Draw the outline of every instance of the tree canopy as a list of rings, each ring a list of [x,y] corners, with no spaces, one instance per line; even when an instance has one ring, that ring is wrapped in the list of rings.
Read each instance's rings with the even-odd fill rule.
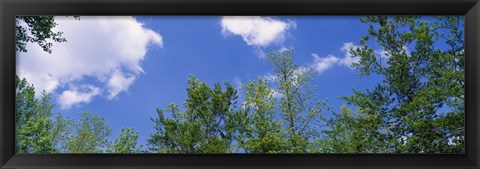
[[[220,84],[216,83],[213,89],[209,87],[206,83],[199,81],[195,76],[191,75],[188,79],[187,93],[188,95],[184,104],[186,109],[185,111],[181,111],[178,105],[174,104],[170,104],[164,109],[157,109],[158,118],[151,119],[155,124],[154,128],[158,131],[153,133],[148,141],[150,146],[150,150],[160,152],[191,153],[222,153],[231,151],[231,145],[234,138],[236,120],[234,118],[235,111],[233,111],[237,92],[230,84],[226,83],[226,88],[223,92]],[[169,113],[170,117],[166,116],[166,113]]]
[[[81,112],[80,119],[74,120],[52,111],[55,105],[51,101],[51,94],[43,91],[40,96],[35,96],[35,87],[24,79],[16,76],[16,153],[139,153],[146,152],[169,153],[459,153],[464,152],[464,94],[465,82],[463,17],[455,16],[446,16],[423,19],[418,16],[367,16],[360,21],[369,25],[367,32],[359,42],[360,46],[349,50],[352,57],[360,59],[352,64],[359,72],[358,77],[376,75],[381,77],[381,81],[364,91],[355,89],[352,95],[339,97],[346,103],[338,109],[327,104],[327,99],[318,98],[318,90],[314,80],[315,73],[311,68],[299,66],[293,60],[295,54],[293,50],[279,51],[272,50],[263,59],[270,64],[274,78],[270,79],[259,77],[237,87],[227,83],[219,83],[207,84],[193,75],[187,77],[186,98],[182,106],[172,103],[163,108],[156,108],[156,117],[152,119],[154,131],[147,140],[147,149],[138,144],[139,132],[131,127],[122,128],[119,134],[113,141],[109,140],[112,130],[102,116],[88,112]],[[27,52],[25,44],[29,42],[37,43],[47,52],[51,52],[51,39],[56,42],[65,42],[61,32],[51,32],[56,23],[53,16],[26,17],[19,15],[17,27],[17,51]],[[323,116],[331,111],[333,115],[327,119]],[[382,47],[380,53],[377,46]]]
[[[377,139],[382,148],[376,151],[384,152],[417,153],[459,152],[463,148],[464,124],[464,61],[463,38],[463,18],[458,16],[439,17],[433,22],[422,20],[415,16],[398,16],[394,17],[380,16],[364,17],[361,21],[369,24],[368,34],[360,41],[361,47],[351,51],[352,56],[360,58],[360,62],[353,65],[361,71],[359,76],[367,76],[373,73],[383,76],[384,80],[372,89],[365,92],[355,91],[355,94],[344,98],[348,103],[357,107],[360,113],[375,118],[374,124],[376,131],[371,133],[373,138]],[[373,40],[382,47],[388,60],[385,64],[368,44],[368,40]],[[444,50],[437,47],[439,42],[444,41],[448,47]],[[455,144],[450,143],[453,139]]]
[[[52,52],[51,48],[53,44],[52,42],[66,42],[66,39],[62,37],[63,32],[55,32],[51,29],[58,25],[55,21],[55,16],[16,16],[16,50],[20,52],[27,52],[27,43],[36,43],[46,52],[50,53]],[[74,17],[78,19],[80,17]]]
[[[109,149],[107,152],[114,153],[140,153],[142,148],[142,146],[137,145],[137,141],[139,132],[137,130],[136,132],[134,128],[126,127],[128,128],[122,128],[121,131],[120,135],[116,138],[113,144]]]
[[[54,133],[49,132],[55,128],[50,117],[53,113],[51,111],[54,105],[50,103],[50,99],[51,95],[43,92],[40,98],[35,98],[35,90],[33,86],[26,81],[26,79],[21,79],[16,75],[16,135],[17,133],[16,151],[20,153],[39,153],[58,152],[54,145]]]

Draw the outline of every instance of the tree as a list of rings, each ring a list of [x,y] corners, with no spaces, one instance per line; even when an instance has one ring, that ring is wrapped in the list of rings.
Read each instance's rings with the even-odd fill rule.
[[[116,138],[113,144],[107,152],[114,153],[140,153],[141,151],[141,146],[137,146],[137,141],[139,132],[134,130],[133,128],[122,128],[119,137]]]
[[[28,42],[36,43],[46,52],[52,53],[51,46],[52,48],[53,43],[49,41],[50,39],[54,42],[66,42],[66,39],[62,37],[62,32],[55,32],[51,30],[58,24],[55,21],[55,16],[16,16],[16,50],[20,52],[27,52],[26,46]],[[79,16],[75,16],[76,19],[79,19]]]
[[[16,149],[18,153],[43,153],[68,152],[69,144],[68,146],[69,137],[72,132],[73,120],[63,118],[62,114],[58,113],[55,121],[52,120],[53,114],[51,111],[54,105],[50,102],[51,94],[43,91],[39,101],[35,96],[34,86],[27,83],[26,79],[21,79],[16,75],[16,136],[17,138]],[[53,16],[16,16],[16,50],[20,52],[27,52],[27,42],[36,43],[46,52],[52,53],[51,48],[53,44],[48,40],[50,39],[54,42],[66,42],[65,38],[61,37],[62,32],[55,32],[51,30],[57,25]],[[74,19],[81,19],[77,15]]]
[[[53,141],[56,148],[57,147],[58,152],[63,153],[68,153],[70,140],[73,134],[73,131],[74,121],[71,119],[63,117],[62,113],[58,113],[55,118],[54,123],[55,128],[51,131],[54,136],[54,137]]]
[[[379,119],[364,116],[358,112],[354,112],[345,105],[340,108],[340,113],[334,113],[332,118],[329,119],[327,125],[330,128],[322,132],[326,134],[326,137],[316,141],[316,148],[313,152],[322,153],[368,153],[375,152],[377,147],[378,143],[372,136],[371,132],[375,130],[375,122]]]
[[[325,101],[317,99],[316,88],[315,86],[311,85],[314,73],[311,68],[299,67],[293,62],[292,58],[294,55],[294,50],[288,50],[283,53],[278,51],[269,52],[266,57],[269,62],[274,68],[275,78],[278,80],[279,84],[275,90],[282,95],[279,106],[287,133],[288,146],[287,147],[287,152],[299,153],[303,152],[307,152],[310,146],[310,141],[318,137],[317,127],[320,127],[320,122],[323,118],[321,113],[329,108],[326,104]]]
[[[37,43],[41,47],[42,47],[44,51],[51,53],[51,49],[52,43],[46,40],[51,39],[56,42],[66,42],[65,38],[61,38],[62,32],[53,32],[51,29],[57,25],[54,21],[54,16],[16,16],[16,50],[22,52],[27,52],[26,45],[28,42]]]
[[[431,153],[463,152],[464,120],[464,81],[463,18],[458,16],[438,17],[434,22],[424,20],[416,16],[397,16],[393,17],[381,16],[369,16],[361,19],[361,21],[370,25],[368,32],[359,43],[364,46],[349,51],[353,57],[360,57],[360,62],[353,65],[360,70],[360,76],[367,76],[373,73],[380,75],[384,78],[382,82],[376,85],[372,91],[363,92],[355,91],[355,95],[344,97],[349,103],[358,107],[361,113],[370,116],[377,117],[379,121],[376,125],[376,129],[374,138],[382,142],[383,149],[377,151],[382,152]],[[388,58],[387,62],[382,62],[381,57],[366,42],[373,38],[384,51],[384,57]],[[447,47],[441,48],[437,47],[441,42]],[[457,140],[455,144],[450,144],[451,140]]]
[[[27,83],[26,79],[21,79],[16,75],[16,149],[17,153],[56,153],[60,152],[67,153],[83,153],[102,152],[108,144],[108,137],[111,130],[104,122],[103,117],[97,116],[90,113],[83,113],[80,121],[76,122],[70,119],[64,118],[60,113],[52,120],[53,115],[52,111],[53,105],[50,101],[51,94],[47,94],[44,90],[40,99],[35,97],[35,91],[34,86]]]
[[[57,150],[54,145],[54,133],[50,132],[54,128],[53,123],[50,117],[52,114],[51,109],[53,108],[53,104],[49,103],[51,95],[43,91],[40,99],[35,98],[35,88],[27,82],[26,79],[21,79],[16,75],[16,147],[16,153],[45,153],[56,152]]]
[[[155,119],[151,119],[155,124],[156,133],[151,134],[151,137],[148,141],[151,151],[173,153],[177,152],[188,153],[193,153],[197,150],[196,145],[201,140],[200,135],[200,125],[193,123],[188,123],[186,120],[186,114],[181,112],[176,104],[170,104],[164,109],[157,109],[157,111],[159,118]],[[172,117],[172,120],[164,116],[166,112],[170,113]]]
[[[241,134],[238,140],[240,147],[249,153],[273,153],[284,152],[286,148],[286,143],[283,139],[285,134],[282,129],[282,125],[280,121],[277,121],[278,118],[275,106],[277,99],[273,96],[274,90],[270,88],[265,80],[258,78],[257,82],[251,81],[249,82],[242,87],[245,91],[244,95],[245,97],[245,101],[242,106],[246,114],[241,119],[242,125],[239,125],[238,129]]]
[[[71,125],[66,125],[72,127],[63,131],[67,131],[64,134],[64,148],[61,152],[70,153],[96,153],[103,152],[107,149],[109,145],[108,136],[110,135],[111,131],[110,127],[104,122],[104,117],[99,116],[88,112],[82,112],[81,115],[81,119],[77,121],[66,119],[58,118],[59,123],[66,124],[73,124]]]
[[[220,83],[216,83],[214,88],[212,89],[205,83],[198,80],[195,76],[191,75],[188,80],[187,92],[188,96],[184,105],[186,110],[182,112],[175,103],[168,105],[166,109],[156,109],[160,118],[152,119],[155,124],[156,133],[153,133],[148,141],[150,146],[150,150],[159,152],[180,153],[219,153],[231,151],[231,145],[234,138],[235,128],[234,112],[232,111],[236,98],[236,91],[230,84],[226,83],[226,90],[222,91]],[[172,118],[164,116],[167,111]]]

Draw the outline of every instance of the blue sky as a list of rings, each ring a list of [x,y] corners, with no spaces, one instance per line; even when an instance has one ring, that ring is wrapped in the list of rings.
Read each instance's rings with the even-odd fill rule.
[[[348,54],[348,48],[357,46],[361,37],[367,33],[367,24],[360,23],[359,17],[332,16],[310,17],[301,16],[289,17],[243,17],[195,16],[90,17],[85,16],[76,21],[72,17],[58,17],[56,31],[62,31],[68,42],[62,43],[54,43],[51,54],[44,52],[36,44],[27,44],[28,53],[18,53],[17,73],[35,85],[37,92],[45,90],[53,94],[52,100],[56,105],[54,112],[60,112],[66,117],[78,118],[80,113],[86,111],[105,117],[107,123],[112,129],[111,139],[117,137],[122,127],[132,127],[140,132],[139,143],[145,144],[150,134],[154,132],[150,118],[156,117],[156,108],[163,108],[171,102],[182,106],[186,96],[186,79],[190,73],[211,85],[216,82],[229,82],[235,86],[262,77],[267,77],[273,69],[263,57],[265,53],[271,49],[295,49],[294,61],[301,67],[309,67],[317,72],[313,84],[318,86],[318,96],[323,99],[328,98],[328,104],[334,106],[334,111],[338,110],[345,102],[337,97],[352,95],[352,87],[363,91],[380,81],[380,77],[372,76],[359,78],[356,70],[348,66],[355,61]],[[377,46],[372,46],[381,58],[382,49]]]

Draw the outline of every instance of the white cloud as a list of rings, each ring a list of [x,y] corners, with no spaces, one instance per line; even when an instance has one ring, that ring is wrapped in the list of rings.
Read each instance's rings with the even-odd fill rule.
[[[358,63],[360,59],[357,57],[353,58],[351,52],[350,54],[350,50],[354,50],[359,47],[355,45],[351,42],[347,42],[349,43],[344,43],[342,47],[341,48],[341,52],[342,50],[345,54],[345,57],[342,59],[340,63],[348,67],[353,68],[352,65],[354,63]]]
[[[294,69],[294,74],[298,75],[302,75],[312,70],[311,69],[311,68],[306,67],[302,66],[298,67],[295,71]]]
[[[59,102],[61,106],[59,107],[62,109],[67,109],[75,105],[77,105],[83,103],[90,103],[94,96],[101,94],[101,89],[97,87],[91,85],[87,85],[82,87],[83,91],[82,91],[75,87],[72,87],[72,89],[63,91],[60,95],[58,99]]]
[[[115,70],[113,74],[109,80],[107,84],[107,85],[109,89],[109,95],[106,97],[111,100],[116,97],[119,93],[123,91],[127,91],[129,86],[134,83],[135,77],[134,75],[126,76],[119,70],[117,70],[119,69]]]
[[[342,60],[332,55],[330,55],[326,57],[320,57],[316,54],[312,54],[313,58],[314,58],[313,61],[314,62],[311,66],[313,70],[314,70],[320,74],[329,69]]]
[[[268,82],[272,82],[277,81],[277,79],[276,75],[270,73],[266,73],[268,74],[264,75],[262,79]]]
[[[252,16],[223,16],[221,22],[222,34],[227,35],[232,34],[241,36],[246,43],[251,46],[261,47],[265,47],[273,43],[279,43],[283,42],[285,38],[285,34],[287,30],[296,27],[295,23],[291,21],[286,22],[279,20],[274,19],[270,17]]]
[[[283,96],[284,95],[280,93],[274,89],[272,89],[272,97],[274,98],[281,99]]]
[[[349,67],[351,69],[355,68],[351,65],[354,63],[358,63],[359,62],[359,58],[353,58],[351,54],[350,53],[350,49],[355,49],[359,47],[355,45],[351,42],[348,42],[343,44],[343,46],[339,49],[344,53],[344,57],[339,57],[332,55],[328,55],[325,57],[320,57],[318,54],[314,53],[312,55],[313,59],[313,63],[310,64],[306,66],[300,66],[296,71],[295,69],[295,74],[302,74],[308,71],[308,70],[312,70],[320,74],[326,71],[327,70],[332,68],[337,65]],[[264,75],[262,79],[273,82],[277,81],[276,77],[274,75],[267,73],[269,74]],[[282,48],[280,49],[284,51],[288,49],[286,48]]]
[[[320,74],[333,67],[336,65],[342,65],[350,68],[353,69],[352,65],[353,63],[357,63],[359,62],[359,58],[353,58],[351,54],[350,53],[350,49],[355,49],[359,47],[355,45],[351,42],[347,42],[349,43],[344,43],[340,50],[345,53],[344,57],[337,57],[333,55],[329,55],[325,57],[321,57],[317,54],[313,53],[312,55],[313,59],[313,63],[309,66],[315,71]]]
[[[18,71],[18,69],[23,69],[23,65],[22,67],[20,63],[19,65],[21,66],[17,66],[17,74],[22,78],[26,78],[29,83],[34,84],[36,95],[40,96],[39,95],[43,89],[44,91],[50,92],[57,88],[60,84],[59,80],[55,77],[52,75],[47,73],[47,74],[40,75],[34,72],[22,72]]]
[[[53,44],[51,55],[43,51],[38,45],[30,43],[27,45],[28,53],[18,53],[17,58],[17,74],[35,85],[37,94],[42,90],[54,93],[63,93],[57,90],[64,86],[70,86],[66,91],[74,91],[72,86],[93,85],[85,83],[85,78],[96,79],[97,86],[104,86],[108,92],[107,98],[113,98],[121,92],[127,90],[139,74],[144,73],[140,63],[144,58],[146,54],[148,46],[155,46],[162,47],[163,43],[162,36],[151,29],[146,28],[133,17],[125,16],[81,16],[80,20],[76,20],[72,17],[56,17],[57,26],[52,30],[64,32],[62,36],[66,38],[67,42]],[[71,102],[60,101],[60,103],[68,104]],[[76,96],[71,93],[70,96]]]

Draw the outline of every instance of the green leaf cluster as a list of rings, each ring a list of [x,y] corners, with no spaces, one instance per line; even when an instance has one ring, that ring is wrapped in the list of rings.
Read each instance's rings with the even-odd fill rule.
[[[242,105],[241,116],[239,125],[237,126],[240,133],[238,139],[239,146],[247,153],[272,153],[285,152],[286,148],[286,142],[283,138],[286,134],[282,129],[282,125],[281,121],[277,120],[277,117],[275,104],[278,99],[273,96],[274,90],[269,87],[267,81],[259,77],[258,80],[249,82],[243,86],[245,101]]]
[[[16,75],[16,127],[15,125],[16,133],[16,152],[21,153],[45,153],[58,151],[54,144],[55,135],[50,131],[55,128],[51,119],[53,104],[50,103],[50,99],[51,95],[43,92],[40,98],[35,98],[35,88],[24,79],[21,79]]]
[[[107,152],[112,153],[140,153],[142,148],[142,146],[141,145],[137,145],[137,141],[139,132],[137,130],[136,132],[134,128],[126,127],[128,128],[122,128],[119,137],[115,139],[115,140],[113,144],[109,150],[107,150]]]
[[[53,42],[66,42],[67,40],[62,37],[63,32],[55,32],[51,29],[58,25],[55,21],[55,16],[16,16],[16,50],[20,52],[27,52],[26,47],[27,43],[37,43],[45,52],[52,53],[51,47],[53,46]],[[79,19],[79,16],[75,16],[76,19]]]
[[[200,82],[195,76],[191,75],[188,79],[187,91],[188,97],[184,104],[186,110],[182,112],[177,104],[170,104],[166,109],[157,109],[158,118],[151,118],[155,125],[156,132],[152,134],[148,141],[151,151],[175,153],[221,153],[233,151],[231,145],[234,139],[235,132],[234,128],[236,123],[235,116],[236,112],[232,110],[237,98],[236,94],[237,92],[230,84],[225,83],[226,89],[223,91],[221,85],[217,82],[212,89],[204,82]]]
[[[361,21],[369,24],[368,34],[359,42],[364,46],[351,50],[352,56],[360,58],[360,62],[354,65],[360,70],[360,76],[367,76],[373,73],[381,76],[385,79],[372,89],[365,92],[355,91],[355,95],[343,97],[349,104],[354,105],[363,116],[377,118],[373,122],[374,130],[366,135],[376,141],[377,148],[372,149],[373,152],[416,153],[436,153],[463,152],[464,140],[464,72],[463,17],[457,16],[436,17],[434,21],[421,20],[418,16],[370,16],[362,19]],[[367,42],[373,41],[382,47],[389,60],[385,62],[381,60],[382,56],[374,52]],[[447,47],[442,49],[437,46],[443,41]]]

